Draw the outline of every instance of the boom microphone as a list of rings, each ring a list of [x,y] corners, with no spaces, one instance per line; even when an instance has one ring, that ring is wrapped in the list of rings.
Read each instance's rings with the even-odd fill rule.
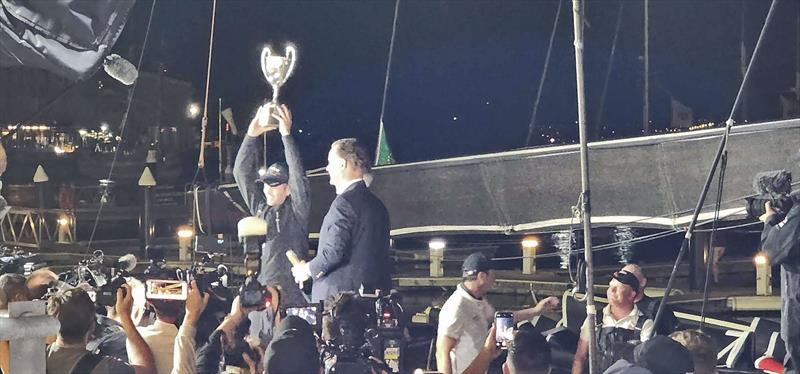
[[[132,85],[138,77],[138,72],[135,66],[130,62],[116,54],[111,54],[104,59],[103,67],[107,74],[116,80],[126,85]]]

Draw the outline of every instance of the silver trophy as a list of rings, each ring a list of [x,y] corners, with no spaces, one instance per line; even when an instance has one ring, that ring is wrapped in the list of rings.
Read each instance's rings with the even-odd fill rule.
[[[286,45],[286,56],[274,55],[271,46],[264,47],[261,54],[261,67],[263,75],[273,89],[272,98],[264,114],[266,118],[262,118],[262,126],[272,129],[276,129],[278,125],[277,121],[272,115],[279,105],[277,100],[280,88],[290,76],[294,68],[296,60],[296,48],[291,44]]]

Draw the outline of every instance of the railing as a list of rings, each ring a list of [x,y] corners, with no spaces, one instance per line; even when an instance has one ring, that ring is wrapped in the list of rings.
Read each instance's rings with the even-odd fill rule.
[[[39,248],[46,242],[53,242],[69,244],[75,242],[75,216],[71,211],[60,209],[37,209],[12,206],[0,224],[0,238],[4,244],[25,247]]]

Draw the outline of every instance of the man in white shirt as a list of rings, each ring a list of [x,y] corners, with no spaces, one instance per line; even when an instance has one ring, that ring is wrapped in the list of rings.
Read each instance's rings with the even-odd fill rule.
[[[178,332],[175,322],[184,308],[184,304],[182,301],[170,300],[148,300],[147,305],[155,311],[156,320],[152,325],[144,327],[137,327],[137,329],[144,340],[150,348],[154,356],[156,369],[159,374],[164,374],[172,372],[173,362],[174,342]],[[127,346],[129,354],[131,347]]]
[[[495,310],[489,302],[483,298],[493,286],[495,277],[491,262],[481,253],[474,253],[466,258],[462,266],[462,273],[463,281],[445,303],[439,315],[439,322],[437,334],[436,355],[438,370],[445,374],[462,373],[478,355],[483,346],[493,320]],[[533,307],[513,312],[515,322],[527,320],[544,312],[554,310],[558,305],[558,298],[549,297]]]
[[[636,305],[635,301],[640,288],[638,278],[632,273],[626,270],[621,270],[613,275],[607,292],[608,304],[603,310],[602,319],[597,321],[590,321],[588,317],[582,325],[580,338],[573,362],[572,374],[584,374],[587,368],[588,351],[591,334],[590,324],[595,322],[598,348],[598,372],[603,372],[618,360],[623,359],[633,363],[633,347],[647,340],[653,335],[654,327],[652,320],[646,318]]]

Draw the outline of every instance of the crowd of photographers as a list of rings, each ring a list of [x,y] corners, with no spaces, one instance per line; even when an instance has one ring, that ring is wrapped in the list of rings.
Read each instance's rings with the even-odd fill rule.
[[[186,300],[147,299],[143,283],[131,277],[116,290],[113,306],[101,306],[92,300],[92,289],[84,285],[73,287],[58,283],[57,275],[43,268],[27,277],[19,274],[0,275],[0,310],[7,308],[9,302],[46,299],[47,313],[58,319],[60,326],[57,335],[42,341],[43,346],[47,344],[47,374],[74,373],[278,373],[293,374],[321,373],[327,371],[351,373],[379,373],[391,371],[385,364],[365,351],[368,347],[364,332],[374,327],[369,315],[376,303],[383,303],[392,297],[365,297],[349,292],[341,293],[329,301],[327,311],[318,326],[296,315],[287,315],[285,308],[281,308],[280,291],[274,287],[268,287],[271,297],[266,305],[276,317],[273,321],[273,335],[266,345],[260,338],[249,336],[248,314],[263,307],[243,307],[238,295],[230,303],[230,308],[220,320],[204,318],[210,300],[219,296],[211,290],[203,292],[196,281],[190,281]],[[9,374],[8,346],[0,344],[0,372]],[[204,338],[197,335],[200,330],[205,330]],[[58,291],[50,288],[59,284]]]

